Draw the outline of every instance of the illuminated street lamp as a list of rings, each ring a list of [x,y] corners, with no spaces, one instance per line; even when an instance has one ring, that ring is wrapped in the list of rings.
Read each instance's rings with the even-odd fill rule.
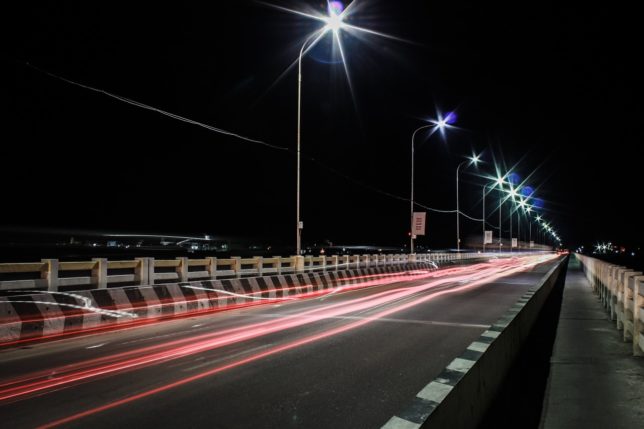
[[[300,194],[301,152],[301,108],[302,58],[321,40],[328,34],[331,34],[336,45],[351,86],[340,33],[344,31],[351,34],[364,33],[397,40],[403,40],[380,32],[358,27],[346,22],[351,10],[355,8],[353,2],[345,8],[344,4],[340,1],[327,1],[327,8],[326,15],[304,12],[266,3],[270,7],[299,16],[309,18],[320,22],[325,25],[307,37],[300,50],[297,62],[298,66],[297,115],[297,179],[296,202],[296,255],[301,255],[301,235],[303,227],[300,215]]]
[[[416,134],[420,131],[431,128],[430,137],[434,132],[439,131],[443,134],[445,130],[450,127],[455,121],[455,114],[452,112],[443,117],[440,114],[436,120],[431,120],[429,124],[424,125],[416,129],[413,133],[411,139],[411,181],[410,204],[410,254],[414,254],[414,242],[415,238],[413,221],[414,217],[414,185],[415,171],[414,167],[415,163],[415,140]]]
[[[485,203],[486,191],[487,187],[493,188],[497,185],[501,193],[503,190],[503,185],[505,181],[503,176],[498,176],[490,183],[484,184],[482,188],[482,219],[483,241],[483,252],[485,252],[485,228],[486,220]],[[502,232],[501,225],[502,217],[501,219],[502,196],[499,199],[499,253],[501,250],[501,234]]]
[[[460,169],[462,165],[467,163],[468,166],[474,164],[476,167],[480,161],[480,156],[475,154],[458,164],[456,171],[456,199],[457,207],[456,226],[457,248],[457,252],[461,253],[460,252],[460,214],[459,191],[459,175]]]
[[[296,197],[296,255],[301,255],[301,237],[303,226],[301,219],[300,201],[301,175],[301,116],[302,60],[306,47],[310,44],[309,48],[314,45],[327,33],[331,31],[335,37],[344,26],[343,19],[343,8],[342,3],[334,1],[329,3],[328,10],[328,16],[322,20],[326,25],[321,31],[311,34],[305,41],[300,50],[298,58],[298,94],[297,101],[298,105],[297,110],[297,174]]]

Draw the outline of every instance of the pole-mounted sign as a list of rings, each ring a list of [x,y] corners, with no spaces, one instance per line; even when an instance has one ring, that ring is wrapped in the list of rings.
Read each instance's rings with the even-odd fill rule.
[[[414,212],[413,217],[413,226],[412,235],[414,236],[425,235],[426,216],[426,212]]]

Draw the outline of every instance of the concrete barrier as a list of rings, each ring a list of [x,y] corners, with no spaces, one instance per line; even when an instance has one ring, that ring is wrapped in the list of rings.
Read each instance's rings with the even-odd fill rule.
[[[512,253],[467,253],[459,254],[441,253],[382,255],[300,256],[262,258],[264,257],[243,258],[239,257],[223,258],[210,257],[201,259],[191,259],[184,257],[166,260],[150,258],[141,258],[123,261],[98,258],[87,261],[60,261],[56,259],[49,259],[31,263],[0,263],[0,290],[44,290],[55,292],[60,290],[97,289],[135,285],[141,286],[175,282],[184,282],[196,280],[210,280],[315,271],[336,271],[350,269],[377,267],[413,262],[444,262],[457,260],[472,260],[484,257],[497,257],[520,256],[518,252]]]
[[[531,288],[495,323],[476,340],[470,344],[464,352],[450,363],[439,375],[419,392],[409,406],[390,419],[381,429],[389,429],[448,428],[455,429],[476,428],[495,397],[505,376],[511,367],[524,342],[538,317],[540,311],[562,272],[567,259],[563,257],[535,286]]]
[[[410,263],[377,267],[332,271],[313,271],[301,273],[290,273],[265,276],[183,282],[157,285],[114,288],[104,288],[72,292],[50,291],[27,295],[10,296],[0,300],[0,344],[36,338],[51,337],[118,325],[148,322],[156,319],[203,313],[279,301],[294,296],[309,297],[339,286],[346,287],[350,285],[369,286],[383,280],[391,281],[403,275],[408,278],[410,272],[421,275],[437,268],[436,264],[424,263]],[[169,262],[166,268],[184,270],[179,275],[185,278],[186,260]],[[256,266],[261,262],[256,259],[248,263]]]
[[[615,321],[616,328],[623,332],[623,341],[633,343],[633,355],[638,356],[644,356],[644,277],[641,272],[613,264],[594,258],[579,254],[574,255],[581,263],[584,272],[593,290],[598,296],[605,308],[611,320]]]

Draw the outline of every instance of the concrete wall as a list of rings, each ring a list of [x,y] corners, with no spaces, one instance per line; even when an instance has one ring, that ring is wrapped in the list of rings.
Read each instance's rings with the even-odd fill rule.
[[[562,257],[558,264],[543,277],[535,286],[530,289],[495,323],[476,340],[469,345],[462,355],[453,360],[437,377],[418,393],[408,408],[402,410],[384,425],[382,429],[399,429],[440,428],[459,429],[476,428],[484,416],[534,324],[544,304],[565,266],[567,259]]]
[[[644,277],[641,272],[613,264],[580,254],[574,254],[580,260],[584,272],[594,291],[601,300],[611,320],[615,322],[616,329],[622,331],[624,341],[632,343],[634,356],[644,356]]]
[[[334,287],[365,287],[385,281],[389,282],[424,273],[437,268],[437,263],[397,263],[388,266],[335,271],[295,273],[257,277],[198,281],[146,286],[100,289],[72,292],[49,291],[35,294],[10,296],[0,301],[0,343],[8,343],[36,338],[53,337],[95,329],[102,329],[124,324],[131,325],[146,323],[159,319],[210,312],[274,302],[295,297],[312,297]]]

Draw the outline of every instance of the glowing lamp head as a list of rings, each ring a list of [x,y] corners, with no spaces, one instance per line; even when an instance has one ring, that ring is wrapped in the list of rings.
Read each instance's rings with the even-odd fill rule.
[[[337,32],[342,29],[344,25],[343,20],[342,13],[344,9],[342,2],[337,1],[329,2],[328,11],[328,16],[325,20],[326,24],[326,28],[334,32]]]
[[[480,155],[473,154],[475,155],[472,156],[467,158],[471,161],[470,162],[476,166],[480,161]]]
[[[444,119],[440,119],[440,120],[436,122],[436,126],[441,130],[446,129],[444,128],[448,125],[446,120]]]
[[[337,15],[330,15],[326,20],[327,25],[326,26],[328,29],[334,32],[338,32],[343,26],[343,24],[342,17]]]

